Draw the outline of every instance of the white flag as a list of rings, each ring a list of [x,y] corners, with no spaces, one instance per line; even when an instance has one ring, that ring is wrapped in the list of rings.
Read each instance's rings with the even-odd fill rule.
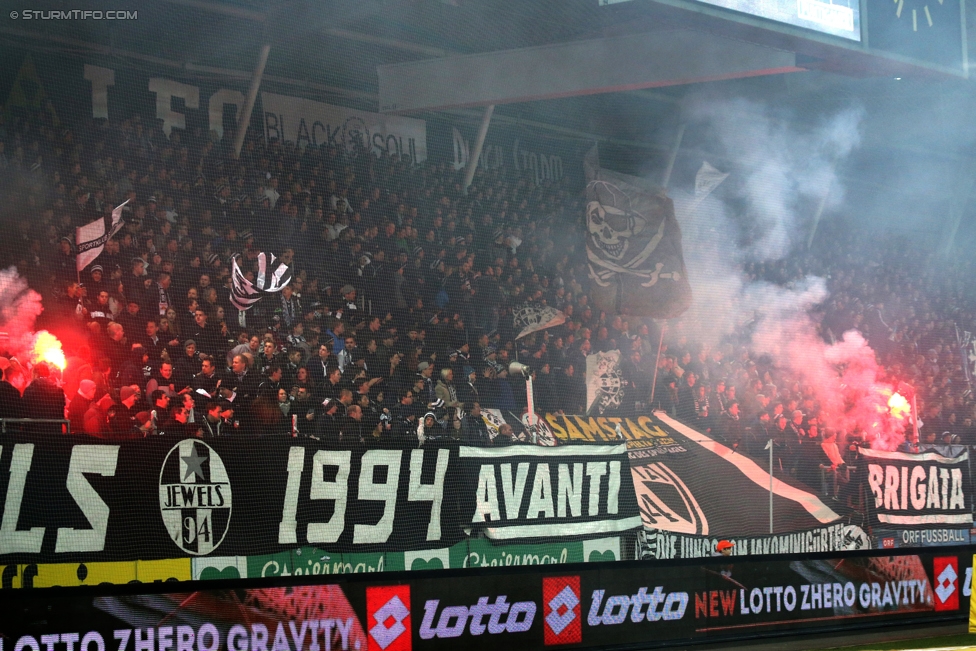
[[[621,355],[619,350],[603,352],[587,356],[586,361],[587,415],[594,410],[601,415],[610,410],[621,407],[623,396],[622,378],[620,368],[620,359]]]
[[[93,262],[102,252],[107,241],[111,239],[123,226],[122,215],[122,210],[129,200],[127,200],[112,210],[112,226],[109,232],[105,233],[104,219],[100,218],[76,229],[76,244],[77,250],[76,265],[79,272]]]
[[[514,329],[517,333],[516,340],[535,332],[560,325],[565,324],[566,317],[564,313],[550,306],[534,305],[528,303],[516,308],[513,314],[513,323]]]
[[[729,175],[729,173],[722,173],[706,161],[704,161],[695,178],[695,196],[702,199],[707,196],[725,180]]]

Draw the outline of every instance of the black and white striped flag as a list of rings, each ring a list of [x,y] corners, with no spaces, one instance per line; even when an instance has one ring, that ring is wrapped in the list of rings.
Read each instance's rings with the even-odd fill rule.
[[[254,283],[245,276],[238,263],[238,255],[232,259],[232,289],[230,300],[237,309],[243,311],[248,309],[256,303],[266,294],[279,292],[290,283],[293,277],[293,269],[288,265],[278,261],[273,254],[261,252],[258,256],[258,270]]]

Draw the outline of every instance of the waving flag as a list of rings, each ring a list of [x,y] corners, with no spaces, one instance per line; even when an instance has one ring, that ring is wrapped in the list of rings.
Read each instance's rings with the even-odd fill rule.
[[[106,234],[104,219],[100,218],[76,229],[76,242],[77,252],[76,265],[79,272],[93,262],[102,252],[107,241],[119,231],[124,224],[122,220],[122,210],[129,200],[127,200],[112,210],[112,223],[110,231]]]
[[[243,273],[238,263],[238,256],[234,257],[232,261],[232,290],[230,298],[232,303],[238,310],[245,311],[254,305],[266,294],[279,292],[290,283],[293,277],[293,271],[291,267],[278,261],[273,254],[261,252],[258,256],[258,269],[255,281],[252,283]]]
[[[681,244],[681,231],[675,216],[673,203],[663,189],[650,187],[644,180],[600,168],[595,146],[584,160],[587,182],[585,215],[586,247],[594,308],[608,313],[664,319],[676,318],[685,312],[691,304],[692,294],[684,262]],[[715,180],[703,182],[703,190],[715,185]]]
[[[513,321],[514,329],[517,333],[516,340],[535,332],[560,325],[565,324],[566,317],[564,313],[550,306],[534,305],[526,303],[515,310],[513,314]]]
[[[594,413],[601,415],[608,411],[619,409],[622,404],[624,391],[620,366],[621,354],[619,349],[587,355],[586,364],[587,414]]]

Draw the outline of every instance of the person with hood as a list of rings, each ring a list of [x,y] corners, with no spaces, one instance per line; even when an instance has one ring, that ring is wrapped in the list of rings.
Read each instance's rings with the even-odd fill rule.
[[[23,398],[28,418],[60,420],[65,418],[66,399],[62,390],[51,376],[51,370],[47,363],[40,362],[33,367],[33,380],[24,391]]]
[[[480,402],[480,383],[477,377],[477,373],[472,366],[464,366],[463,370],[465,381],[457,386],[457,393],[459,401],[465,405],[475,402]]]
[[[91,380],[87,379],[81,381],[77,392],[72,399],[68,407],[67,415],[70,425],[70,429],[72,433],[82,433],[84,430],[84,418],[94,399],[96,391],[96,384]]]
[[[110,394],[105,394],[97,401],[91,403],[83,418],[83,425],[80,431],[88,435],[103,438],[111,438],[110,426],[110,422],[114,416],[114,412],[115,404]]]
[[[417,429],[417,437],[422,447],[427,440],[436,440],[445,438],[446,434],[446,429],[437,421],[437,417],[433,411],[429,411],[424,414],[423,418],[419,423]]]
[[[393,419],[391,434],[391,442],[397,447],[407,449],[416,448],[419,443],[417,431],[419,425],[417,419],[418,412],[412,401],[412,392],[408,391],[406,396],[402,399],[400,404],[395,407],[392,415]],[[409,405],[402,402],[409,397]]]
[[[453,382],[453,370],[449,368],[441,369],[441,377],[435,388],[435,394],[438,400],[442,401],[447,410],[447,419],[452,422],[460,420],[460,411],[464,405],[459,401],[456,388]],[[459,423],[455,428],[459,428]]]
[[[11,380],[15,372],[14,367],[8,359],[0,357],[0,368],[2,368],[3,378],[0,382],[0,418],[23,418],[25,415],[25,407],[21,393],[12,383]]]
[[[128,438],[136,426],[135,421],[136,417],[139,413],[139,409],[136,405],[139,399],[139,394],[135,386],[123,386],[119,391],[120,403],[114,410],[114,414],[110,421],[110,427],[113,437],[123,439]]]
[[[466,409],[467,414],[462,421],[461,438],[462,443],[470,445],[485,446],[491,446],[491,440],[487,426],[482,416],[481,409],[481,405],[476,401],[472,403],[469,403]]]
[[[319,440],[334,445],[338,444],[340,439],[339,420],[338,413],[341,406],[337,399],[327,397],[322,402],[322,408],[315,421],[315,432],[314,437]]]
[[[149,366],[149,360],[148,351],[140,344],[134,344],[131,349],[130,359],[122,368],[120,374],[120,382],[122,386],[133,385],[137,385],[140,387],[145,387],[151,377],[151,370]]]

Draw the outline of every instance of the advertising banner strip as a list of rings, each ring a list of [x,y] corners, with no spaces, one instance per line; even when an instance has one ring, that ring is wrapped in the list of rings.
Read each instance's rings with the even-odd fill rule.
[[[533,571],[500,569],[460,579],[435,573],[383,582],[382,577],[350,575],[332,583],[292,581],[280,587],[139,593],[102,590],[99,597],[17,593],[17,608],[0,608],[0,626],[11,649],[42,649],[41,639],[116,651],[129,648],[152,648],[251,649],[257,648],[405,651],[536,649],[566,645],[582,648],[705,640],[716,643],[735,638],[785,632],[814,634],[821,630],[854,629],[866,621],[896,624],[963,621],[971,606],[972,556],[934,553],[893,556],[877,556],[815,560],[715,559],[679,566],[659,564],[564,568],[540,566]]]

